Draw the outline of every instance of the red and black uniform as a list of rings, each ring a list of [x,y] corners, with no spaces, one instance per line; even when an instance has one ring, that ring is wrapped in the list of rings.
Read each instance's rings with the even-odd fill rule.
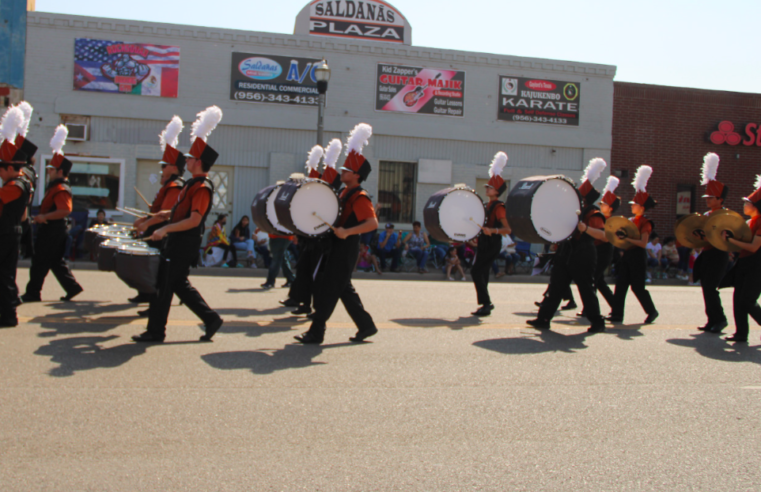
[[[31,257],[34,252],[34,242],[32,225],[31,221],[32,215],[31,210],[35,194],[37,183],[37,174],[32,165],[26,165],[21,170],[22,173],[21,178],[28,182],[30,188],[30,192],[28,200],[26,219],[21,222],[22,229],[21,244],[24,257]]]
[[[187,181],[180,192],[169,219],[169,223],[176,223],[191,217],[194,212],[200,213],[202,219],[197,227],[185,231],[168,233],[162,253],[158,282],[158,296],[150,302],[147,332],[153,336],[163,340],[173,295],[176,294],[180,300],[200,318],[207,327],[219,321],[219,315],[209,307],[198,291],[190,284],[188,277],[191,266],[197,266],[198,259],[205,227],[205,220],[210,210],[214,189],[213,185],[206,174],[200,174]]]
[[[478,237],[476,254],[471,272],[471,274],[477,294],[477,301],[479,305],[490,307],[492,303],[489,295],[488,288],[489,276],[492,264],[498,257],[501,251],[502,245],[502,236],[498,234],[487,235],[482,233]],[[496,200],[491,200],[487,206],[486,212],[487,220],[484,227],[494,229],[502,228],[506,217],[506,212],[505,205],[502,201]]]
[[[597,240],[594,241],[597,257],[594,275],[594,284],[595,288],[603,297],[611,309],[613,305],[614,294],[607,283],[605,277],[605,273],[610,265],[613,258],[613,253],[614,249],[612,244],[607,241]],[[601,229],[604,229],[605,217],[601,214],[603,222]]]
[[[554,260],[549,284],[548,295],[542,303],[537,318],[542,322],[549,322],[554,316],[565,294],[570,288],[571,282],[576,283],[583,305],[584,316],[591,322],[591,330],[604,330],[604,321],[600,313],[599,301],[596,295],[594,281],[597,264],[597,250],[595,246],[595,239],[587,233],[576,230],[572,237],[560,243]],[[588,227],[599,229],[604,229],[605,218],[597,206],[591,205],[584,208],[581,213],[582,221]]]
[[[707,322],[705,329],[709,330],[714,327],[725,326],[727,319],[722,305],[718,288],[729,266],[729,253],[715,248],[708,243],[703,248],[695,262],[693,270],[693,282],[700,282],[704,300]],[[721,209],[708,211],[704,215],[708,216]]]
[[[322,257],[313,290],[315,311],[312,324],[308,333],[322,340],[326,327],[326,323],[340,300],[357,327],[360,333],[373,332],[377,330],[370,314],[366,312],[351,282],[351,276],[356,264],[359,253],[360,235],[352,235],[343,240],[331,235],[329,245]],[[357,186],[349,189],[344,188],[340,195],[342,210],[337,227],[350,228],[376,217],[374,208],[368,195],[361,187]]]
[[[18,322],[16,314],[16,307],[18,303],[18,289],[16,283],[16,274],[19,251],[19,244],[22,230],[21,225],[23,216],[26,210],[28,198],[31,192],[28,182],[20,177],[9,179],[0,190],[0,326],[16,326]]]
[[[37,226],[37,234],[34,253],[30,270],[30,278],[26,288],[26,292],[22,298],[26,301],[40,300],[41,291],[48,272],[52,271],[61,286],[69,297],[82,291],[82,287],[78,284],[64,259],[65,248],[67,237],[67,228],[68,218],[50,220]],[[60,210],[71,212],[73,208],[72,194],[68,179],[64,178],[54,180],[49,183],[39,211],[40,215]]]
[[[648,317],[658,314],[650,294],[646,289],[647,253],[645,248],[634,246],[624,252],[622,258],[617,264],[617,278],[611,315],[614,320],[622,320],[624,315],[626,295],[630,286]],[[646,234],[650,235],[653,230],[652,222],[643,215],[634,217],[630,220],[637,226],[641,236]]]
[[[747,341],[749,333],[749,325],[748,316],[752,317],[757,324],[761,325],[761,308],[758,304],[758,300],[761,295],[761,249],[754,253],[746,250],[740,250],[738,259],[735,264],[726,275],[722,282],[720,287],[734,287],[733,300],[733,313],[735,324],[734,340],[743,342]],[[750,241],[752,243],[756,236],[761,236],[761,215],[757,215],[747,222],[752,234]]]
[[[178,197],[186,181],[181,177],[176,175],[172,175],[157,193],[150,207],[150,212],[155,214],[161,211],[171,210],[177,202]],[[143,236],[149,237],[156,230],[164,226],[167,222],[152,225]],[[151,241],[146,241],[153,247],[160,248],[162,244]]]

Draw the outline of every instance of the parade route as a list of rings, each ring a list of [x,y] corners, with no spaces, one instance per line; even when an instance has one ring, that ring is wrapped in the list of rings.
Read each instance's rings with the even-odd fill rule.
[[[661,314],[655,325],[640,326],[645,315],[630,292],[625,324],[591,336],[570,311],[554,319],[552,331],[538,331],[526,326],[546,285],[494,283],[489,287],[496,306],[493,316],[479,320],[468,313],[477,307],[472,282],[355,281],[356,288],[381,331],[366,344],[350,344],[355,330],[342,306],[335,310],[323,346],[300,346],[292,339],[309,325],[276,303],[288,293],[285,289],[260,290],[261,277],[190,277],[193,284],[226,321],[212,343],[196,342],[203,331],[193,313],[174,302],[164,345],[134,344],[129,337],[144,330],[145,322],[126,299],[135,294],[111,273],[76,270],[75,275],[86,290],[69,304],[56,300],[64,293],[50,275],[42,294],[44,302],[19,306],[20,326],[0,330],[0,491],[63,490],[124,491],[145,490],[322,490],[326,491],[599,490],[753,490],[761,480],[761,331],[752,323],[749,345],[734,345],[694,329],[705,322],[700,288],[668,286],[648,287]],[[724,307],[731,320],[731,291],[721,291]],[[18,286],[26,286],[28,269],[18,269]]]

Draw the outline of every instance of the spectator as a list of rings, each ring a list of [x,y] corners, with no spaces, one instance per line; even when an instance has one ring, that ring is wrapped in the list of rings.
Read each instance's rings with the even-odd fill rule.
[[[698,257],[702,250],[701,248],[697,248],[692,251],[688,260],[688,285],[693,286],[699,285],[700,282],[695,282],[693,277],[694,265]]]
[[[268,274],[265,283],[261,285],[264,289],[269,289],[275,287],[275,282],[278,272],[282,268],[283,275],[286,277],[286,282],[282,287],[288,289],[295,278],[288,261],[286,257],[286,252],[288,248],[292,243],[292,236],[288,235],[277,235],[269,234],[269,248],[272,259],[269,268]]]
[[[662,252],[662,257],[665,261],[662,262],[666,271],[671,267],[678,268],[680,263],[680,256],[676,244],[676,239],[673,237],[667,237],[664,241]]]
[[[505,259],[505,267],[504,272],[499,273],[496,261],[492,264],[492,268],[497,278],[507,275],[511,275],[515,273],[515,269],[514,268],[515,264],[521,261],[520,255],[516,251],[516,246],[513,238],[509,235],[503,235],[502,240],[502,249],[498,258]]]
[[[98,209],[96,216],[94,219],[92,219],[89,225],[90,228],[96,225],[102,225],[109,224],[109,222],[106,216],[106,212],[102,209]]]
[[[82,226],[78,224],[74,218],[70,218],[70,225],[65,246],[65,257],[73,261],[77,258],[72,257],[72,247],[74,244],[74,256],[76,256],[76,252],[82,240],[80,237],[83,230]],[[105,212],[99,209],[99,215],[102,211],[105,219]]]
[[[271,257],[269,249],[269,235],[257,227],[254,232],[253,238],[255,242],[255,247],[254,245],[255,252],[261,256],[263,260],[265,268],[269,268],[271,264]]]
[[[390,223],[387,223],[384,231],[379,236],[376,250],[380,263],[381,268],[385,270],[385,264],[387,257],[392,256],[392,261],[390,270],[393,272],[397,272],[399,263],[401,258],[401,239],[400,234],[394,231],[394,225]]]
[[[367,269],[374,268],[378,275],[383,275],[378,262],[378,258],[370,252],[370,249],[368,245],[360,243],[360,251],[358,257],[357,264],[355,267],[355,272],[358,268],[361,269]]]
[[[208,254],[214,246],[223,250],[223,255],[222,259],[223,263],[222,267],[237,267],[237,251],[230,241],[227,237],[225,231],[225,227],[227,218],[227,214],[221,213],[218,216],[209,234],[209,239],[207,243],[206,252]],[[229,252],[232,256],[232,265],[225,263]]]
[[[447,252],[446,261],[446,271],[445,276],[450,280],[455,280],[451,275],[453,268],[459,271],[461,275],[461,280],[466,281],[465,273],[461,265],[460,259],[457,254],[457,249],[454,247],[450,247]]]
[[[450,246],[448,243],[444,243],[434,239],[429,238],[431,243],[433,246],[433,253],[436,260],[439,265],[444,265],[448,250]]]
[[[428,248],[430,247],[430,243],[427,234],[421,230],[421,224],[418,220],[413,223],[413,232],[409,234],[404,238],[403,242],[407,251],[414,256],[417,262],[418,272],[422,274],[427,273],[427,269],[425,268],[429,255]]]
[[[689,261],[692,254],[692,250],[690,247],[682,246],[677,241],[677,249],[680,259],[678,267],[679,271],[678,278],[682,280],[689,280]]]
[[[647,266],[654,269],[657,277],[661,276],[660,275],[659,267],[663,266],[662,246],[660,243],[660,239],[657,233],[653,232],[646,247],[647,255]],[[652,274],[648,270],[647,275],[648,282],[652,278]]]
[[[244,215],[233,229],[231,235],[232,244],[235,249],[239,249],[247,251],[247,260],[250,265],[254,263],[255,257],[253,236],[250,231],[248,216]]]

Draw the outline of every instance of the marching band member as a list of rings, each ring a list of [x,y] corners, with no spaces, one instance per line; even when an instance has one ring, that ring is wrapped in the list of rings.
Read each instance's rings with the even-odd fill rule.
[[[478,237],[476,254],[471,273],[477,295],[477,301],[480,307],[471,314],[478,317],[489,316],[494,308],[488,292],[488,284],[491,266],[499,255],[502,245],[502,235],[510,234],[511,230],[507,222],[505,204],[498,198],[507,190],[507,185],[501,175],[508,160],[508,156],[503,152],[498,152],[493,159],[489,171],[490,180],[485,186],[485,192],[489,200],[486,210],[487,221]]]
[[[729,263],[729,253],[716,248],[706,243],[694,264],[693,275],[694,282],[700,281],[708,323],[698,329],[702,331],[709,331],[713,333],[721,333],[728,323],[722,305],[718,289],[719,285],[727,270]],[[719,156],[714,153],[708,153],[704,158],[702,173],[702,185],[706,185],[706,191],[703,196],[710,210],[704,214],[709,216],[718,211],[723,209],[723,204],[728,193],[728,187],[716,180],[716,176],[719,164]]]
[[[761,294],[761,246],[761,176],[757,176],[755,184],[756,190],[749,196],[744,198],[744,214],[751,218],[748,222],[752,235],[749,242],[743,242],[731,237],[728,231],[722,231],[722,237],[727,241],[741,248],[738,260],[731,270],[727,275],[730,285],[734,286],[733,301],[733,312],[735,323],[735,334],[725,340],[738,343],[747,343],[749,332],[749,315],[761,326],[761,308],[758,304],[758,299]],[[726,285],[723,281],[722,286]]]
[[[18,289],[16,283],[16,275],[21,233],[21,223],[25,215],[31,188],[27,180],[23,178],[22,169],[26,164],[26,155],[16,147],[15,140],[20,120],[25,117],[19,108],[11,108],[3,118],[0,128],[0,177],[4,185],[0,189],[0,327],[12,327],[18,324],[16,309],[18,302]]]
[[[24,116],[24,120],[20,127],[15,140],[15,145],[26,158],[26,165],[21,169],[22,173],[21,178],[26,180],[30,186],[30,191],[26,213],[26,215],[22,222],[22,233],[21,242],[25,247],[28,255],[32,256],[34,249],[34,245],[31,222],[31,209],[37,185],[38,176],[34,167],[35,160],[34,156],[39,148],[26,138],[33,113],[33,108],[27,101],[22,101],[17,107],[21,109]]]
[[[186,165],[193,177],[184,184],[170,213],[162,212],[156,216],[161,220],[169,220],[167,224],[155,231],[150,238],[154,241],[166,240],[159,271],[158,294],[150,303],[148,324],[145,333],[131,337],[134,341],[160,343],[164,340],[173,293],[204,322],[206,334],[200,337],[200,341],[210,341],[223,323],[222,318],[210,308],[197,290],[190,284],[188,277],[191,266],[197,266],[207,217],[212,205],[214,187],[207,174],[220,155],[205,142],[221,120],[223,112],[216,106],[212,106],[198,114],[198,118],[192,125],[191,138],[192,144],[189,153],[185,155]]]
[[[182,177],[185,170],[185,156],[177,150],[179,136],[183,129],[183,123],[179,116],[174,116],[167,126],[159,136],[160,143],[163,153],[162,159],[159,163],[161,170],[161,186],[154,199],[149,210],[153,215],[163,211],[171,210],[174,205],[185,182]],[[159,219],[153,220],[151,216],[135,219],[133,225],[140,234],[149,238],[154,231],[165,225],[167,221]],[[130,298],[129,302],[137,304],[142,303],[150,303],[156,294],[139,293],[136,297]],[[147,239],[147,244],[153,248],[161,249],[163,243]],[[147,311],[143,311],[140,315],[147,315]]]
[[[549,329],[551,320],[560,304],[564,293],[569,290],[572,281],[576,283],[582,300],[584,316],[592,323],[588,333],[604,332],[605,327],[594,285],[597,260],[595,241],[604,238],[604,226],[605,220],[600,211],[594,204],[601,194],[591,185],[601,174],[607,164],[602,158],[596,158],[591,160],[582,177],[582,184],[578,190],[583,199],[584,207],[580,214],[581,219],[574,234],[567,240],[560,244],[554,260],[549,285],[549,294],[542,303],[536,319],[527,320],[527,324],[539,329]]]
[[[657,202],[646,192],[646,187],[653,170],[650,166],[644,165],[638,168],[633,183],[636,193],[634,199],[630,202],[632,212],[635,216],[631,221],[638,227],[640,234],[640,239],[624,238],[634,246],[625,251],[618,265],[618,277],[616,282],[612,310],[608,320],[614,323],[623,323],[626,296],[630,285],[647,316],[643,324],[652,324],[659,314],[645,285],[647,266],[645,249],[653,228],[651,221],[644,216],[645,212],[655,206]]]
[[[364,123],[359,123],[351,132],[347,146],[347,157],[341,170],[340,180],[345,185],[340,195],[342,210],[338,225],[334,228],[330,246],[319,261],[319,270],[313,288],[315,310],[309,331],[295,337],[302,344],[322,344],[327,322],[340,299],[358,329],[357,334],[350,341],[361,342],[377,333],[377,329],[370,314],[366,312],[351,282],[351,276],[357,262],[361,234],[377,229],[378,223],[371,200],[360,184],[366,180],[372,170],[370,164],[362,154],[362,150],[372,135],[372,127]]]
[[[53,157],[47,167],[49,181],[38,214],[34,218],[34,222],[39,225],[34,253],[29,274],[30,278],[25,293],[21,298],[23,302],[41,302],[41,291],[46,276],[51,270],[66,293],[60,300],[69,301],[84,290],[76,281],[64,258],[67,235],[67,218],[73,210],[73,198],[68,176],[73,164],[65,158],[62,149],[68,135],[68,129],[63,125],[59,125],[50,143],[53,151]]]

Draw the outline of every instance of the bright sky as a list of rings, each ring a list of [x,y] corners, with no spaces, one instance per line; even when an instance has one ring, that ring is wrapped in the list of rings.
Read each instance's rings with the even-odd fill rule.
[[[531,1],[485,0],[394,0],[390,2],[411,22],[413,45],[438,48],[617,65],[617,81],[757,93],[761,93],[761,44],[758,33],[761,16],[761,0],[710,1],[706,0],[547,0]],[[37,11],[292,34],[296,16],[309,0],[131,0],[127,2],[108,0],[37,0]]]

